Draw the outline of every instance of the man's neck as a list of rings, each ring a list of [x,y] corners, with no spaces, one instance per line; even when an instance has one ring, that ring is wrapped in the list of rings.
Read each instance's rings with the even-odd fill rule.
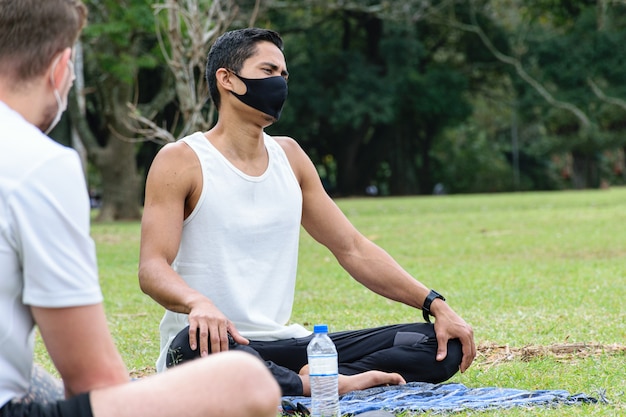
[[[2,78],[0,81],[0,101],[19,114],[28,122],[36,126],[40,123],[39,116],[40,116],[39,111],[41,103],[41,99],[36,98],[42,96],[37,93],[36,84],[31,85],[27,88],[17,88],[13,85],[10,84],[9,80]]]
[[[257,126],[248,125],[241,123],[229,123],[221,119],[212,129],[205,133],[205,137],[235,166],[243,172],[249,175],[256,176],[260,175],[266,170],[268,162],[268,157],[263,137],[263,131],[261,127]]]

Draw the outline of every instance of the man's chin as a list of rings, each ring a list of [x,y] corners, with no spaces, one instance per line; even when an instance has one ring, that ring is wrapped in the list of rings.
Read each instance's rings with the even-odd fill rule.
[[[46,113],[44,116],[42,121],[35,126],[38,128],[43,133],[44,133],[50,128],[56,117],[56,109],[52,107],[50,107],[50,108]]]
[[[45,133],[50,125],[52,121],[51,119],[49,122],[45,123],[38,124],[36,127],[43,133],[45,134]]]
[[[263,114],[264,120],[266,122],[265,127],[269,126],[277,122],[279,120],[274,117],[266,114]]]

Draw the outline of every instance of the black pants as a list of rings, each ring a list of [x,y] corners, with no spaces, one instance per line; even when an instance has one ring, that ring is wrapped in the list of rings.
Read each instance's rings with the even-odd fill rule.
[[[415,381],[437,383],[447,380],[457,372],[462,358],[462,348],[459,339],[448,341],[448,355],[442,362],[436,361],[437,343],[433,325],[426,323],[416,323],[385,326],[376,328],[332,333],[328,334],[335,344],[338,352],[339,374],[352,375],[371,370],[400,373],[407,382]],[[281,387],[283,396],[293,396],[302,395],[302,385],[298,372],[307,362],[306,348],[313,335],[308,337],[275,341],[250,341],[250,345],[240,345],[230,339],[229,349],[249,352],[264,361]],[[199,357],[199,349],[192,351],[189,346],[189,330],[187,326],[176,337],[170,346],[166,367],[170,367],[191,359]]]
[[[93,417],[90,402],[89,393],[83,393],[66,400],[59,400],[55,402],[39,402],[15,400],[6,404],[0,408],[0,417]]]
[[[38,365],[34,365],[32,370],[30,383],[28,392],[20,398],[16,398],[0,407],[0,417],[92,417],[89,393],[84,393],[65,400],[65,396],[62,381],[56,378],[51,375]]]

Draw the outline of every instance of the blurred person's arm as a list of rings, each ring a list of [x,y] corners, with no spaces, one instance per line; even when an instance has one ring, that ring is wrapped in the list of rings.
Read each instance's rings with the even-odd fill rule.
[[[128,382],[130,377],[109,331],[102,304],[96,304],[87,306],[64,308],[50,308],[30,307],[48,352],[64,383],[66,396],[69,397],[98,388],[102,388]]]

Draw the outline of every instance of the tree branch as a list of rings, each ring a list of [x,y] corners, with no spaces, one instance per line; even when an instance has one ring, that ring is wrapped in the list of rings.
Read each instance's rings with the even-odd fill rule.
[[[591,122],[585,113],[579,108],[573,104],[556,99],[542,84],[528,73],[524,67],[520,59],[507,55],[499,51],[493,44],[482,28],[477,22],[474,4],[474,0],[469,0],[471,24],[462,23],[455,20],[453,21],[446,19],[450,25],[464,31],[475,33],[479,37],[483,44],[493,55],[499,61],[515,68],[515,70],[519,77],[532,87],[545,101],[552,106],[572,113],[578,120],[583,131],[589,130],[591,126]]]
[[[601,101],[617,106],[626,111],[626,100],[614,97],[610,97],[606,95],[594,81],[589,76],[586,81],[591,88],[593,92]]]
[[[159,126],[150,118],[142,116],[135,105],[128,103],[127,105],[130,111],[129,116],[132,120],[137,121],[138,126],[126,125],[129,130],[144,138],[139,140],[131,138],[124,137],[119,133],[115,134],[123,140],[136,142],[145,140],[152,141],[157,143],[164,144],[177,141],[175,136],[168,130]],[[139,126],[145,126],[143,127],[137,127]]]
[[[208,94],[205,77],[205,61],[209,45],[231,24],[239,10],[233,0],[163,0],[163,2],[154,6],[156,27],[155,28],[158,43],[166,63],[174,79],[174,87],[165,92],[160,92],[148,108],[141,113],[135,104],[129,104],[130,118],[138,125],[129,127],[133,132],[144,135],[151,140],[165,141],[169,142],[197,130],[208,130],[212,123],[214,110],[212,105],[207,111]],[[177,135],[155,124],[152,116],[144,116],[163,109],[164,100],[170,101],[175,97],[178,103],[182,125],[175,123],[172,129],[178,127],[179,131]],[[257,12],[260,0],[257,1]]]
[[[249,20],[248,26],[251,27],[253,27],[258,16],[259,11],[260,7],[260,0],[255,0],[255,5],[253,9],[253,11]]]

